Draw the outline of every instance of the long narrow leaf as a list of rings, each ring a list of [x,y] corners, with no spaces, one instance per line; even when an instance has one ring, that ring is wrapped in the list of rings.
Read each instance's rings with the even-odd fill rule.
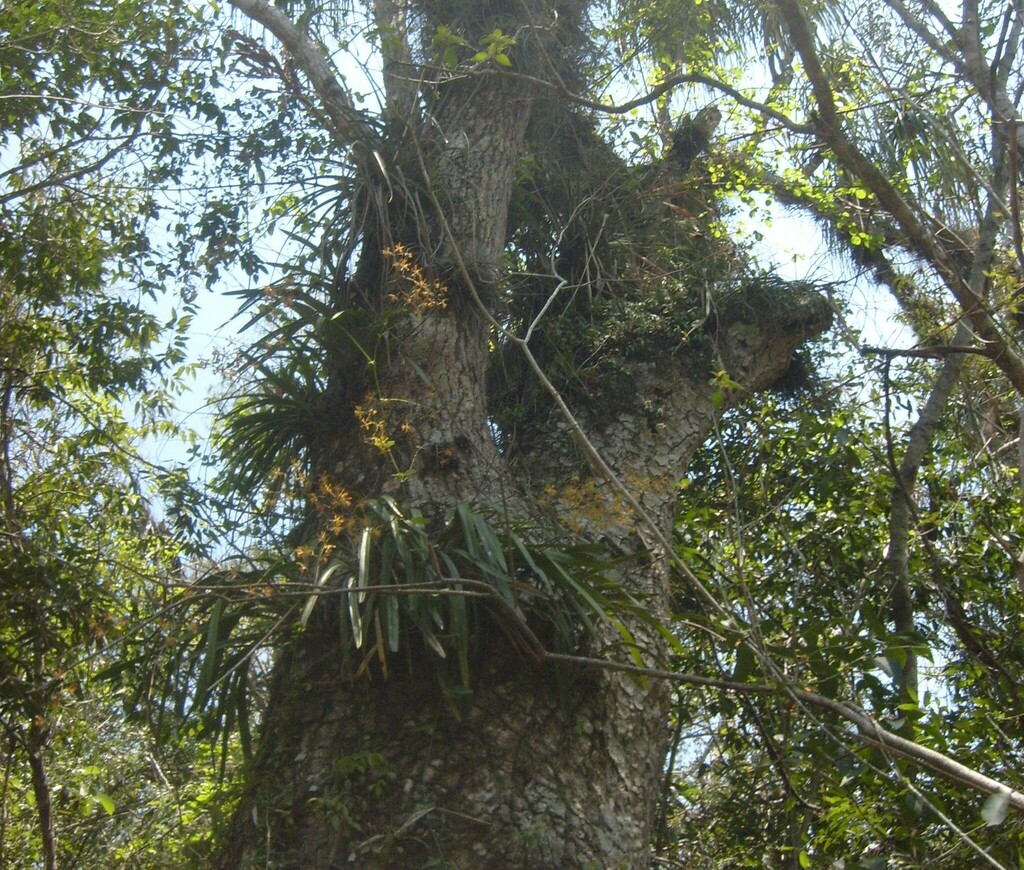
[[[312,592],[308,598],[305,604],[299,620],[301,626],[305,627],[319,597],[319,592]],[[341,561],[334,561],[322,572],[321,572],[314,582],[314,586],[319,589],[324,587],[332,574],[341,566]]]
[[[399,601],[395,594],[385,595],[384,602],[386,619],[385,623],[386,627],[387,643],[389,650],[394,653],[398,651],[400,642],[400,618]]]
[[[443,647],[430,626],[428,622],[423,619],[421,614],[414,611],[410,611],[410,616],[424,640],[442,659],[446,659],[447,655]]]
[[[357,649],[362,647],[364,638],[363,631],[363,623],[359,600],[357,595],[354,591],[358,583],[357,575],[351,575],[348,579],[347,584],[348,594],[346,595],[350,622],[351,623],[353,640]]]
[[[359,548],[358,559],[358,584],[361,590],[358,595],[360,604],[364,602],[366,598],[366,589],[370,584],[371,529],[367,527],[362,530]]]
[[[205,699],[213,683],[218,667],[220,656],[220,622],[224,605],[224,600],[218,597],[215,601],[208,620],[205,635],[205,642],[202,648],[203,652],[203,662],[195,690],[196,703],[201,709],[205,704]]]

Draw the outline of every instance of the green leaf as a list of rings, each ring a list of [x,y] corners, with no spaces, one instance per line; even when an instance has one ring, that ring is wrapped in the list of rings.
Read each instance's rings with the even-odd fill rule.
[[[220,625],[224,607],[224,600],[218,596],[213,605],[207,623],[205,635],[205,642],[201,648],[203,659],[199,678],[196,685],[195,692],[196,702],[201,706],[205,705],[207,697],[210,691],[221,660]]]
[[[388,648],[393,654],[399,650],[400,640],[400,610],[398,598],[395,594],[389,594],[384,596],[384,604],[386,620],[385,625]]]
[[[357,649],[361,649],[364,641],[363,629],[364,625],[359,598],[359,594],[355,592],[359,585],[358,575],[350,575],[347,582],[346,587],[349,591],[346,595],[349,620],[351,626],[353,641]]]
[[[360,540],[358,556],[358,584],[361,589],[359,593],[359,599],[360,603],[364,602],[367,594],[366,590],[370,583],[370,575],[371,531],[368,527],[363,529]]]
[[[114,800],[106,794],[101,792],[91,793],[90,797],[93,801],[101,806],[108,816],[113,815],[116,807]]]
[[[883,656],[875,656],[873,660],[876,666],[886,674],[889,678],[893,678],[894,674],[894,670],[892,662],[889,657]]]
[[[1010,800],[1010,795],[1008,791],[1002,791],[991,794],[985,801],[981,810],[981,816],[987,827],[993,827],[1001,825],[1007,817]]]

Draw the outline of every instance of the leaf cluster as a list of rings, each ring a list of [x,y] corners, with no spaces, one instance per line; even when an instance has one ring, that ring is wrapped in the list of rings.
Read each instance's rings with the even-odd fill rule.
[[[162,624],[166,644],[174,650],[175,668],[160,667],[162,684],[150,682],[136,694],[133,706],[141,712],[148,705],[160,728],[189,717],[201,723],[205,732],[226,741],[237,728],[243,751],[251,752],[251,710],[259,684],[253,675],[288,631],[310,639],[321,653],[331,649],[339,679],[386,678],[395,668],[433,674],[453,697],[470,691],[480,650],[492,646],[497,632],[517,655],[535,659],[547,652],[574,653],[609,626],[630,656],[638,654],[628,620],[651,621],[648,613],[612,578],[615,568],[597,548],[539,538],[539,530],[498,528],[469,504],[462,504],[440,525],[416,510],[403,511],[393,499],[384,498],[363,503],[345,522],[341,533],[322,537],[316,547],[300,547],[292,557],[268,558],[260,569],[222,566],[196,581]],[[152,639],[141,649],[155,649]]]
[[[948,753],[970,752],[972,763],[1015,781],[1021,774],[1011,759],[1019,739],[1019,627],[1011,616],[1020,592],[1007,576],[1006,552],[992,546],[992,529],[1017,529],[1016,486],[990,466],[984,495],[972,491],[978,468],[954,422],[938,437],[921,486],[926,493],[909,568],[917,617],[912,634],[893,629],[887,560],[891,484],[884,426],[868,403],[858,410],[846,395],[768,399],[759,409],[732,413],[709,451],[698,457],[679,505],[680,552],[705,583],[752,619],[769,655],[798,683],[830,698],[852,698],[895,730]],[[837,724],[798,707],[756,697],[722,693],[699,700],[680,697],[678,714],[683,725],[677,786],[668,813],[678,855],[715,865],[759,866],[767,849],[772,864],[788,864],[804,853],[810,861],[840,861],[847,866],[962,866],[973,861],[969,847],[942,820],[969,819],[970,837],[1006,863],[1018,860],[1020,829],[1017,820],[995,821],[983,802],[954,785],[915,771],[873,749],[855,745]],[[720,670],[741,681],[759,673],[757,661],[742,649],[707,644],[690,630],[694,645],[682,644],[681,670]],[[900,696],[901,673],[912,653],[922,661],[921,696],[908,705]],[[701,606],[682,593],[677,602],[682,625],[709,624]],[[900,376],[898,388],[914,393],[928,369],[918,367]]]

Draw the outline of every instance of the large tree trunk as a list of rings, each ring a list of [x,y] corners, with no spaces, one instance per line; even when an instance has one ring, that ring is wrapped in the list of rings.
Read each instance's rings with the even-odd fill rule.
[[[453,698],[433,677],[431,654],[414,648],[385,676],[373,665],[357,679],[343,673],[336,627],[315,621],[279,654],[258,757],[219,862],[223,867],[646,867],[655,806],[668,740],[666,686],[598,671],[562,674],[525,656],[496,625],[473,649],[472,694]],[[352,493],[369,496],[386,493],[434,518],[466,500],[523,519],[542,511],[562,519],[567,537],[600,542],[617,555],[636,555],[616,578],[657,615],[667,613],[666,561],[653,545],[652,533],[604,479],[585,469],[568,422],[560,419],[517,446],[514,463],[495,446],[485,388],[491,326],[477,305],[498,298],[509,201],[535,95],[497,70],[452,81],[442,91],[425,140],[400,157],[407,166],[422,165],[425,209],[440,208],[417,233],[432,240],[426,268],[447,306],[417,310],[375,366],[373,395],[361,399],[394,442],[384,458],[351,421],[341,421],[314,465]],[[592,408],[579,419],[609,466],[637,494],[645,512],[670,537],[676,485],[722,407],[708,383],[712,360],[706,348],[627,365],[634,393],[615,408]],[[784,373],[796,345],[828,324],[827,307],[807,293],[769,316],[736,310],[717,329],[717,363],[750,390],[766,385]],[[650,631],[634,627],[652,666],[661,652]],[[613,654],[612,638],[590,638],[591,654]],[[538,28],[550,14],[541,3],[531,24]],[[399,280],[382,268],[368,272],[384,282]]]
[[[498,629],[476,649],[472,695],[453,701],[431,677],[429,655],[421,653],[409,668],[352,680],[343,676],[335,629],[310,630],[281,654],[257,763],[221,866],[342,867],[414,867],[434,860],[451,867],[646,867],[654,810],[668,740],[666,687],[613,674],[588,672],[571,674],[567,685],[511,647]],[[436,504],[452,499],[501,497],[518,508],[532,491],[540,501],[554,498],[567,523],[627,554],[647,549],[650,536],[601,480],[579,476],[570,438],[555,426],[545,450],[520,459],[514,475],[497,456],[484,421],[479,389],[483,379],[480,334],[472,341],[467,323],[444,315],[421,325],[419,338],[404,349],[424,352],[419,365],[430,377],[406,377],[404,397],[413,397],[437,428],[417,418],[417,437],[436,433],[461,456],[450,473],[421,468],[405,486],[402,496]],[[674,487],[713,419],[713,401],[705,378],[689,376],[685,357],[672,366],[635,373],[636,387],[655,399],[660,419],[652,423],[648,413],[624,414],[591,434],[616,473],[638,490],[647,513],[661,520],[663,534],[670,534]],[[827,320],[820,305],[809,298],[788,312],[784,323],[735,324],[736,369],[760,359],[754,385],[781,374],[795,345]],[[618,577],[658,613],[665,613],[664,560],[653,557]],[[649,664],[657,664],[658,646],[648,644]],[[466,356],[477,358],[474,376]]]

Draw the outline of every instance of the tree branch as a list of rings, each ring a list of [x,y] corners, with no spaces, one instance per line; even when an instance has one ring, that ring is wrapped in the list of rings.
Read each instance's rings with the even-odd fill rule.
[[[893,455],[888,408],[885,419],[888,451],[894,483],[890,495],[889,543],[886,561],[891,587],[889,592],[894,630],[905,637],[915,630],[915,615],[909,568],[909,540],[912,520],[917,515],[913,492],[918,473],[963,367],[964,354],[953,353],[946,356],[926,401],[910,431],[902,460],[897,466]],[[909,645],[905,650],[905,659],[898,683],[902,703],[916,703],[918,691],[917,653]],[[971,335],[962,322],[958,326],[952,348],[965,346]],[[889,386],[887,356],[885,388],[888,407]]]
[[[401,74],[402,70],[414,70],[414,66],[408,38],[408,9],[406,3],[400,3],[395,0],[373,0],[373,9],[376,26],[379,33],[383,77],[388,119],[390,123],[400,122],[403,130],[409,127],[415,128],[418,115],[417,93],[418,89],[416,82]]]
[[[818,108],[816,127],[818,134],[843,166],[857,177],[875,196],[905,234],[913,251],[935,266],[971,323],[973,330],[988,348],[989,356],[1008,378],[1018,394],[1024,396],[1024,360],[1010,347],[990,312],[984,306],[981,299],[968,284],[949,251],[918,218],[913,205],[900,194],[873,162],[856,147],[843,132],[830,85],[821,64],[810,27],[798,0],[774,0],[786,23],[811,85]]]
[[[115,157],[126,150],[135,142],[141,131],[142,126],[152,105],[154,99],[145,109],[141,110],[131,130],[120,138],[118,144],[92,162],[79,166],[57,175],[48,174],[37,181],[22,187],[0,194],[0,204],[29,196],[42,189],[58,187],[86,176],[101,169]],[[23,172],[34,163],[40,163],[53,157],[54,151],[39,156],[36,160],[22,164],[4,173],[4,177],[16,172]]]
[[[878,355],[890,358],[900,357],[921,358],[933,358],[937,359],[946,357],[952,354],[968,354],[988,357],[990,354],[988,350],[984,348],[966,345],[955,345],[939,345],[915,348],[887,348],[871,346],[866,346],[861,349],[864,354]]]
[[[910,12],[901,0],[885,0],[888,6],[894,10],[906,26],[924,40],[928,46],[947,62],[972,85],[999,121],[1003,123],[1020,120],[1013,102],[1005,90],[1005,81],[993,80],[983,55],[977,31],[977,9],[974,10],[974,24],[961,29],[955,28],[931,0],[925,4],[931,14],[940,22],[950,35],[951,41],[960,50],[959,54],[949,48],[950,44],[939,39],[926,27],[922,21]],[[1018,151],[1024,150],[1024,129],[1020,129],[1014,140]],[[965,4],[965,16],[969,17],[970,13]]]
[[[948,780],[965,786],[982,794],[1003,794],[1015,809],[1024,812],[1024,794],[934,750],[884,730],[881,725],[862,709],[850,703],[838,701],[807,690],[788,685],[777,687],[761,683],[746,683],[724,680],[716,680],[698,675],[644,667],[600,659],[545,652],[541,657],[543,661],[576,665],[665,680],[678,684],[718,688],[737,692],[761,694],[779,694],[790,697],[810,707],[829,711],[857,728],[856,736],[860,741],[920,765]]]
[[[274,35],[293,58],[298,68],[306,75],[320,99],[331,123],[333,137],[341,144],[367,143],[375,138],[373,130],[356,109],[350,96],[340,84],[331,66],[325,58],[319,46],[297,27],[279,7],[270,5],[262,0],[229,0],[230,4],[251,19],[261,24]]]
[[[798,123],[783,113],[764,103],[748,97],[735,88],[715,78],[695,73],[676,73],[668,75],[657,85],[641,96],[622,103],[607,103],[585,97],[570,90],[564,84],[513,71],[494,71],[482,70],[474,74],[510,76],[552,91],[576,105],[606,114],[626,114],[637,108],[652,103],[674,88],[684,84],[699,84],[719,92],[740,104],[774,120],[786,129],[797,134],[810,135],[816,132],[813,126]]]

